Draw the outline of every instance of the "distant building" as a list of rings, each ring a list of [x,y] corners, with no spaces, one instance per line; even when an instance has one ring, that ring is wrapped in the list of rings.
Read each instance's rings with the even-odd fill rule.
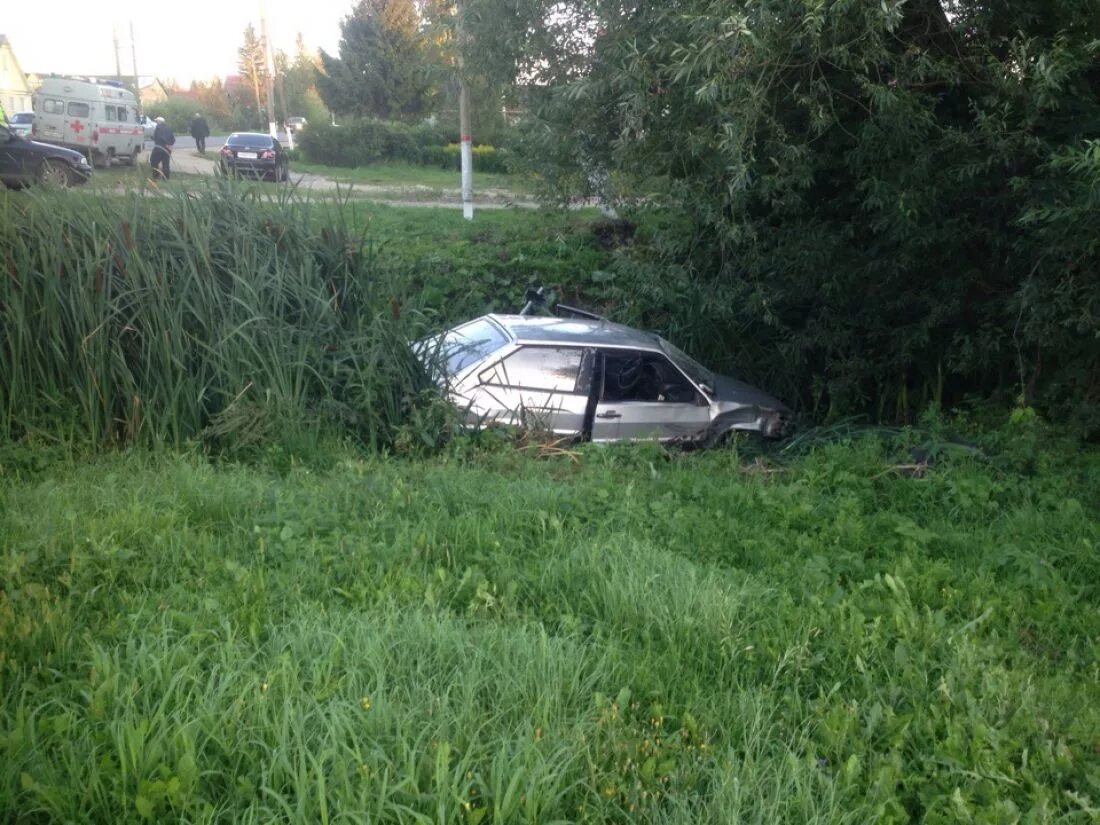
[[[0,34],[0,106],[6,114],[10,115],[19,112],[31,111],[32,104],[31,97],[33,91],[27,77],[21,68],[8,39],[5,35]]]
[[[139,78],[140,88],[138,93],[139,103],[143,108],[164,102],[169,97],[169,91],[163,82],[156,78]],[[122,75],[118,79],[127,89],[134,90],[135,84],[133,75]],[[113,80],[117,78],[112,76],[103,79]]]

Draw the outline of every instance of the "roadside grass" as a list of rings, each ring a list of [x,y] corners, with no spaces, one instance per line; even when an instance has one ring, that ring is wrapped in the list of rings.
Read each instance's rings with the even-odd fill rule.
[[[907,469],[916,434],[847,437],[810,447],[800,458],[743,460],[735,450],[683,455],[648,446],[584,449],[545,458],[485,434],[424,461],[369,457],[334,443],[297,456],[273,447],[257,464],[210,463],[195,455],[133,450],[87,458],[58,445],[6,444],[0,457],[0,819],[80,821],[515,823],[588,822],[1095,822],[1100,812],[1100,588],[1099,453],[1060,441],[1025,420],[977,437],[976,452],[950,452],[918,474]]]
[[[115,165],[108,169],[104,168],[95,169],[89,181],[81,189],[99,193],[107,191],[126,191],[152,186],[161,189],[168,187],[181,188],[198,183],[206,176],[172,170],[172,177],[167,182],[152,178],[152,170],[146,159],[144,158],[134,166]]]
[[[302,172],[319,175],[343,182],[398,189],[403,188],[418,188],[433,192],[446,191],[459,193],[461,186],[460,175],[457,170],[448,170],[432,166],[398,163],[382,163],[352,168],[331,166],[299,160],[291,162],[292,172]],[[527,197],[533,194],[535,188],[520,175],[480,172],[474,169],[475,193],[489,190]]]

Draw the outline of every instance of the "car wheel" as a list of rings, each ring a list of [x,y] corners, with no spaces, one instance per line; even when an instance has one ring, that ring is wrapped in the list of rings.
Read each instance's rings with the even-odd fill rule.
[[[49,160],[44,160],[40,166],[37,173],[37,178],[39,183],[44,186],[56,188],[66,188],[72,184],[72,176],[69,170],[62,164],[58,162]]]

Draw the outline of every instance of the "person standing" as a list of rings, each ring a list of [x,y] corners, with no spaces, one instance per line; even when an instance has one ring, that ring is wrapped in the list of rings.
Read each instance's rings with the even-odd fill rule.
[[[190,128],[190,132],[196,143],[196,146],[201,156],[205,154],[206,139],[210,134],[210,129],[205,119],[200,112],[196,112],[191,121]]]
[[[170,178],[170,164],[172,148],[175,142],[175,135],[163,117],[157,117],[153,139],[154,145],[151,155],[151,162],[154,172],[159,174],[165,180]]]

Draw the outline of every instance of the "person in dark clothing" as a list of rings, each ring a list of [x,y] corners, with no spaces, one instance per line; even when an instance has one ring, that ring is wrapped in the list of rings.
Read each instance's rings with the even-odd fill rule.
[[[205,119],[200,112],[196,112],[193,117],[190,124],[190,132],[196,143],[196,146],[201,156],[205,154],[206,139],[210,134],[210,129]]]
[[[153,140],[155,145],[152,151],[150,160],[155,174],[159,174],[165,180],[170,178],[170,164],[172,148],[175,142],[174,133],[162,117],[156,117],[157,125],[154,132]]]

